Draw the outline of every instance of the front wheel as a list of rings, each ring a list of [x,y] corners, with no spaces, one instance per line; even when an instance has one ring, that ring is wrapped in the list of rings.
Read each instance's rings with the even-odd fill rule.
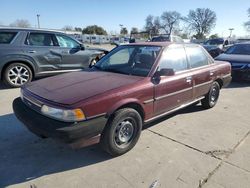
[[[139,139],[142,127],[142,119],[139,113],[135,110],[131,108],[125,108],[117,111],[110,118],[102,135],[101,140],[101,145],[103,149],[113,156],[118,156],[123,154],[127,152],[133,148]]]
[[[205,97],[205,98],[201,100],[201,103],[203,107],[207,109],[211,108],[215,106],[218,100],[220,92],[220,84],[219,86],[218,82],[213,82],[211,87],[209,91]]]
[[[4,74],[4,80],[5,84],[9,86],[14,88],[19,87],[23,85],[32,80],[32,72],[30,68],[26,65],[22,63],[14,63],[12,64],[11,64],[5,69]]]

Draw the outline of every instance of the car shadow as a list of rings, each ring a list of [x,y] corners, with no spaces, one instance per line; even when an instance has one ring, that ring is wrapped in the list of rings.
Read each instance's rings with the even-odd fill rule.
[[[100,163],[104,161],[112,159],[113,158],[100,149],[98,145],[88,147],[75,150],[66,145],[51,139],[41,139],[29,132],[16,118],[14,114],[10,114],[6,115],[0,116],[0,153],[1,151],[0,159],[0,187],[4,187],[25,182],[34,179],[47,175],[84,167],[94,164]]]
[[[0,82],[0,90],[9,89],[10,89],[10,88],[6,86],[3,82]]]

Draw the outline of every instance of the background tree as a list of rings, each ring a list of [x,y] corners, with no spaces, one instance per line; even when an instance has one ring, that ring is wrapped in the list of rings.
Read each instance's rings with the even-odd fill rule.
[[[157,17],[154,18],[153,25],[153,31],[155,34],[159,34],[162,27],[161,24],[160,19],[161,18],[157,16]]]
[[[214,39],[219,38],[218,34],[216,33],[217,34],[210,35],[209,39]]]
[[[68,25],[67,25],[62,28],[62,29],[66,31],[73,31],[74,30],[72,26]]]
[[[82,32],[82,28],[78,27],[74,27],[76,28],[73,30],[77,31]]]
[[[145,21],[146,22],[145,26],[145,30],[149,32],[150,34],[154,35],[159,34],[160,29],[161,27],[160,23],[160,19],[159,17],[155,17],[151,15],[148,15]]]
[[[130,34],[131,33],[138,33],[139,32],[138,28],[134,27],[132,27],[131,30]]]
[[[248,10],[248,14],[249,20],[246,22],[244,24],[247,30],[250,31],[250,7]]]
[[[83,28],[82,33],[85,34],[92,34],[103,35],[107,35],[106,29],[105,31],[102,27],[96,25],[92,25],[90,26],[85,27],[87,28]]]
[[[166,11],[164,12],[163,12],[161,16],[162,21],[162,25],[161,23],[163,29],[164,29],[167,34],[172,34],[172,33],[174,29],[178,29],[179,27],[179,23],[182,17],[181,18],[181,14],[175,11]]]
[[[124,28],[121,28],[120,33],[122,35],[127,35],[128,33],[128,31],[126,27],[122,27]]]
[[[153,23],[154,17],[152,15],[148,15],[145,21],[146,22],[145,27],[146,31],[151,31],[153,28],[154,24]]]
[[[212,29],[216,24],[216,13],[213,11],[207,8],[198,8],[195,10],[190,10],[188,15],[187,16],[184,20],[188,23],[190,29],[195,31],[195,33],[194,37],[198,38],[196,39],[201,39],[205,38],[205,35],[210,33]]]
[[[28,20],[22,19],[17,19],[17,20],[10,24],[9,26],[12,27],[19,27],[26,28],[31,27],[31,25]]]

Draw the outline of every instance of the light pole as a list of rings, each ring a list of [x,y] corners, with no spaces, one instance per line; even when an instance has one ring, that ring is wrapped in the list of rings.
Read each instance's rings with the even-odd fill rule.
[[[234,28],[229,28],[230,33],[229,38],[231,38],[232,34],[232,30],[233,32]]]
[[[40,14],[37,14],[37,18],[38,28],[40,28],[40,22],[39,17],[40,19]]]

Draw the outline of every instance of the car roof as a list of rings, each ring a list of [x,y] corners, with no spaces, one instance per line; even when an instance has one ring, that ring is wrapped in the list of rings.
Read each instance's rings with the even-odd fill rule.
[[[45,29],[31,28],[27,28],[11,27],[0,27],[0,32],[1,30],[4,31],[26,31],[41,32],[50,32],[64,34],[62,31],[50,29]]]

